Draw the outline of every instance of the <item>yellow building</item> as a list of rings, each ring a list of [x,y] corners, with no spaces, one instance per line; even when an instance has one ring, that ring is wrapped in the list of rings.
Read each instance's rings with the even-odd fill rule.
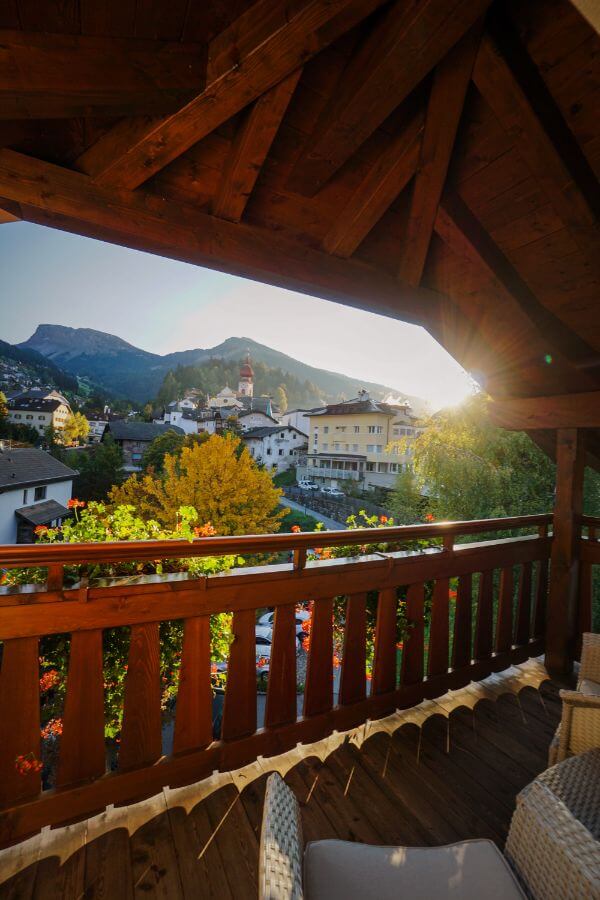
[[[298,466],[297,478],[308,477],[320,483],[336,486],[348,479],[357,480],[364,489],[378,487],[388,488],[393,487],[397,474],[410,464],[410,448],[404,454],[399,451],[398,442],[405,440],[409,442],[416,435],[415,417],[411,414],[410,404],[393,405],[371,400],[367,391],[361,391],[356,399],[328,406],[310,414],[309,447],[305,466]]]

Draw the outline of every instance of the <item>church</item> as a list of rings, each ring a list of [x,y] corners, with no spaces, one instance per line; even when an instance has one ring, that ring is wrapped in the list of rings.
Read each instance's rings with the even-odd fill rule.
[[[275,411],[271,398],[267,396],[254,398],[254,373],[249,352],[240,367],[237,391],[233,391],[228,385],[223,388],[213,397],[207,399],[207,408],[214,410],[219,410],[221,413],[231,411],[231,414],[242,416],[246,413],[261,413],[271,418],[275,418]]]

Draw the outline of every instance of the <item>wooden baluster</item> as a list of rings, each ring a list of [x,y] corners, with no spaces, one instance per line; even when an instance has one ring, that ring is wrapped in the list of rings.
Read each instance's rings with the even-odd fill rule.
[[[489,658],[492,652],[493,640],[493,606],[494,602],[493,589],[493,571],[489,570],[481,573],[480,577],[474,643],[474,659],[480,660]]]
[[[61,786],[96,778],[104,774],[106,768],[104,734],[105,725],[102,629],[74,633],[71,637],[67,686],[63,720],[63,732],[60,743],[60,752],[56,783]]]
[[[373,695],[387,693],[396,689],[397,663],[396,633],[397,629],[396,621],[397,617],[397,591],[395,587],[383,590],[379,592],[375,636],[374,659],[371,691]]]
[[[452,668],[457,669],[470,664],[471,660],[472,601],[472,574],[468,573],[459,578],[455,611],[454,629],[452,655]]]
[[[210,673],[210,620],[208,616],[198,616],[185,620],[180,675],[177,698],[173,750],[176,754],[204,747],[212,742],[212,691]]]
[[[123,770],[153,763],[162,755],[160,658],[159,645],[159,623],[132,625],[125,691],[123,723],[119,756],[119,769]]]
[[[296,634],[295,607],[294,603],[276,607],[271,655],[269,670],[265,720],[266,728],[291,723],[297,719],[297,689],[296,658],[298,643]]]
[[[47,591],[62,591],[63,587],[63,578],[64,572],[62,564],[54,564],[47,567]]]
[[[509,651],[512,647],[513,633],[513,616],[514,582],[513,567],[509,566],[501,570],[500,582],[499,601],[496,631],[496,641],[495,646],[498,653]]]
[[[333,708],[333,599],[321,599],[315,601],[313,609],[304,704],[304,716],[311,716],[326,712]]]
[[[531,603],[532,581],[532,562],[524,562],[521,568],[515,632],[515,644],[521,646],[527,644],[529,640],[531,625]]]
[[[339,701],[340,705],[350,704],[365,699],[366,695],[366,603],[367,597],[366,593],[350,595],[347,600],[343,655],[342,662]]]
[[[41,757],[39,665],[38,637],[9,639],[4,642],[0,678],[0,807],[6,807],[18,802],[36,797],[41,789],[41,776],[38,771],[20,775],[16,767],[16,758],[23,756],[39,762]]]
[[[232,625],[233,641],[231,645],[228,666],[223,715],[222,739],[231,740],[250,735],[256,731],[257,723],[257,684],[256,661],[256,639],[255,634],[256,614],[253,609],[234,612]]]
[[[424,583],[417,583],[409,586],[407,595],[406,610],[408,629],[407,635],[404,640],[404,646],[402,656],[402,670],[401,685],[410,685],[422,682],[424,674]]]
[[[429,677],[437,675],[443,675],[447,673],[449,664],[449,578],[443,578],[436,581],[433,591],[429,646],[428,669]]]
[[[548,560],[539,560],[537,570],[536,590],[534,620],[534,637],[541,637],[545,634],[546,622],[546,612],[548,593]]]

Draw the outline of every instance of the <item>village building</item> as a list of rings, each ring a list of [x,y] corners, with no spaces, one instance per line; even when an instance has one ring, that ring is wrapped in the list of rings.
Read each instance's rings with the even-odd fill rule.
[[[170,430],[180,434],[186,433],[178,425],[150,423],[137,421],[117,420],[108,423],[105,429],[102,440],[110,435],[123,453],[124,464],[123,468],[127,472],[137,472],[141,470],[141,464],[143,453],[154,439]]]
[[[315,414],[324,409],[326,407],[317,407],[313,408],[300,408],[289,410],[280,416],[280,423],[288,425],[297,428],[301,431],[308,434],[310,427],[310,416]]]
[[[53,527],[70,515],[67,504],[72,495],[73,480],[77,473],[45,451],[33,448],[8,448],[0,442],[0,544],[32,543],[34,539],[34,529],[39,526]]]
[[[300,456],[306,452],[308,445],[308,436],[297,429],[289,426],[276,425],[269,427],[260,427],[249,430],[242,433],[242,439],[248,448],[255,461],[271,471],[282,472],[297,464]]]
[[[58,431],[64,429],[67,420],[71,414],[71,408],[69,402],[61,393],[53,389],[35,388],[15,395],[8,400],[8,421],[16,425],[27,425],[35,429],[39,434],[43,434],[47,428],[51,426]]]
[[[357,481],[365,489],[393,487],[397,475],[411,464],[410,444],[417,432],[416,420],[408,403],[394,405],[372,400],[364,389],[355,399],[327,406],[310,414],[309,449],[304,465],[298,467],[297,478],[306,477],[334,487],[349,479]]]

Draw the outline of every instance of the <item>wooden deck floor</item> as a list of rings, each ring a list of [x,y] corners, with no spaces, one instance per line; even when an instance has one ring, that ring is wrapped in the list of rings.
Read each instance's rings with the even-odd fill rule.
[[[305,840],[334,837],[377,844],[432,845],[485,836],[503,846],[518,791],[546,766],[548,745],[559,718],[558,687],[546,682],[539,691],[527,687],[518,698],[506,695],[496,702],[480,701],[474,713],[463,708],[452,713],[450,753],[446,753],[446,722],[437,715],[425,722],[419,742],[419,728],[405,724],[392,738],[382,733],[370,737],[359,750],[347,742],[323,762],[313,757],[305,759],[286,776],[301,803]],[[257,852],[266,774],[239,793],[231,783],[197,804],[189,814],[182,808],[163,810],[130,836],[126,828],[111,831],[79,849],[61,865],[57,857],[41,858],[0,886],[1,898],[129,898],[255,898],[257,894]]]

